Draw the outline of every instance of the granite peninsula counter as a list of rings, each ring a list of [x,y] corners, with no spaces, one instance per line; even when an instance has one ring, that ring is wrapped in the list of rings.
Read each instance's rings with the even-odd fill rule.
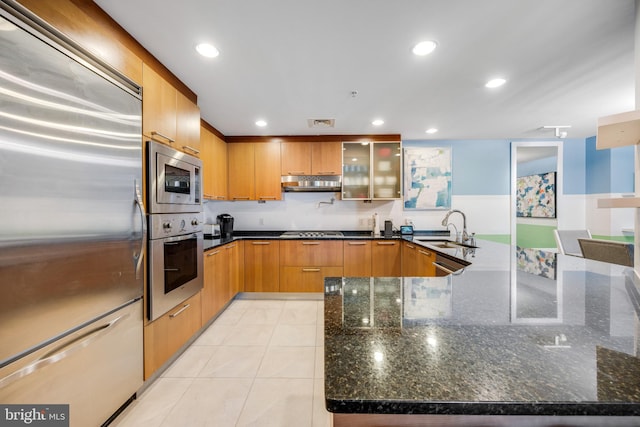
[[[325,394],[327,409],[334,414],[334,425],[421,425],[432,421],[440,425],[515,425],[640,426],[639,291],[632,269],[543,251],[525,250],[499,243],[479,240],[477,250],[462,274],[443,277],[325,278]]]

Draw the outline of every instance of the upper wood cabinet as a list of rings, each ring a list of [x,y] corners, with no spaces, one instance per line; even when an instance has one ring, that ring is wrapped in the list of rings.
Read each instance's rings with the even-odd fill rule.
[[[254,151],[255,158],[254,162],[255,168],[255,200],[282,200],[282,195],[280,169],[281,158],[280,143],[273,142],[267,143],[256,143]]]
[[[283,142],[280,144],[281,152],[281,175],[311,175],[311,143],[301,142]]]
[[[200,131],[201,137],[200,143],[201,157],[203,164],[203,198],[213,200],[227,200],[227,195],[228,180],[227,171],[227,144],[215,134],[207,129],[206,127],[202,126]]]
[[[255,170],[254,143],[232,143],[227,146],[228,156],[228,192],[229,200],[255,200],[255,180],[254,176]]]
[[[342,143],[338,141],[336,142],[331,141],[329,142],[315,142],[311,143],[312,147],[312,152],[311,156],[312,162],[311,175],[342,175]]]
[[[281,156],[279,143],[275,142],[267,143],[234,143],[228,144],[228,194],[230,200],[281,200],[280,165]]]
[[[198,106],[191,101],[146,64],[143,64],[143,118],[142,122],[143,132],[145,136],[154,140],[171,146],[176,149],[197,157],[200,157],[200,111]]]
[[[340,175],[342,170],[342,142],[327,141],[325,142],[320,141],[318,142],[281,142],[281,149],[282,160],[281,165],[281,175]]]
[[[200,110],[198,106],[192,102],[180,92],[176,91],[176,141],[177,149],[197,157],[201,157]]]
[[[144,135],[157,141],[171,145],[176,139],[177,90],[150,67],[143,63],[143,115],[142,126]]]

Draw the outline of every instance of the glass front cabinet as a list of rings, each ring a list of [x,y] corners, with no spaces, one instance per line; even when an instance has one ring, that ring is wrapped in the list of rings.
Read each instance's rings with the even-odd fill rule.
[[[401,142],[343,142],[343,167],[342,200],[390,200],[402,198],[401,185]]]

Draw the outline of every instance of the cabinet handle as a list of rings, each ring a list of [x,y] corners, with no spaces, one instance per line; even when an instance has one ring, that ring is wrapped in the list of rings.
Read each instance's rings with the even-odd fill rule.
[[[397,243],[395,242],[377,242],[377,245],[394,245]]]
[[[306,173],[302,171],[290,171],[286,173],[288,173],[288,175],[303,175]]]
[[[171,143],[175,142],[175,140],[163,134],[156,131],[151,131],[152,138],[152,140],[154,136],[158,136],[165,139],[169,142]]]
[[[366,242],[348,242],[349,245],[366,245]]]
[[[248,196],[245,196],[241,197],[233,197],[232,200],[250,200],[250,197]]]
[[[221,251],[217,250],[213,252],[208,252],[207,255],[207,257],[213,256],[219,253]]]
[[[190,307],[190,304],[185,304],[181,309],[174,313],[169,316],[170,318],[174,318],[181,314],[183,312]]]
[[[224,200],[225,198],[225,196],[216,196],[215,199],[220,200]]]
[[[305,272],[320,272],[320,268],[303,268],[302,271]]]
[[[258,200],[276,200],[276,197],[274,196],[262,196],[258,198],[260,199]]]
[[[333,171],[318,171],[317,174],[322,175],[334,174],[337,172]]]
[[[270,245],[271,243],[272,242],[257,241],[256,242],[252,242],[253,245]]]
[[[427,256],[431,256],[432,254],[428,252],[421,250],[417,251],[422,254]]]
[[[237,245],[234,244],[230,245],[229,245],[224,248],[228,250],[233,248]]]
[[[321,243],[319,242],[302,242],[303,245],[318,245]]]
[[[183,147],[182,145],[183,150],[188,150],[196,154],[200,154],[200,150],[197,149],[189,146],[184,145]]]
[[[405,244],[405,248],[406,247],[410,249],[415,249],[415,246],[413,246],[409,244]]]

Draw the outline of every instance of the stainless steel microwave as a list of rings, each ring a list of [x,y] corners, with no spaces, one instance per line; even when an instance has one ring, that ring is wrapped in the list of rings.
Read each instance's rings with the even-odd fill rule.
[[[202,160],[154,141],[147,141],[147,208],[150,214],[169,213],[202,212]]]

